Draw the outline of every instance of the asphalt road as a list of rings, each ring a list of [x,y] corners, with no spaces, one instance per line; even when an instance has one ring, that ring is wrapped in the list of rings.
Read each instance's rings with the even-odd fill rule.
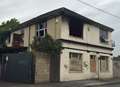
[[[5,82],[0,82],[0,87],[84,87],[86,86],[82,84],[84,81],[72,81],[74,82],[69,82],[55,83],[48,83],[34,84],[29,84],[19,83]],[[92,87],[120,87],[120,82],[119,84],[115,84],[100,86],[89,86]],[[91,81],[85,81],[85,83],[83,84],[86,84]]]
[[[112,84],[114,85],[110,85],[98,86],[96,87],[120,87],[120,84]]]

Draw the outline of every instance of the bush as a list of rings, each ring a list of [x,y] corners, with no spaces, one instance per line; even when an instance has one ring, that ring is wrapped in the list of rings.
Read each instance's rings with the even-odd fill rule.
[[[58,55],[60,54],[62,49],[62,45],[60,40],[54,40],[51,36],[47,34],[44,38],[41,38],[35,37],[33,42],[31,46],[33,50],[34,49],[37,51],[43,52],[47,53],[51,55],[55,54]]]

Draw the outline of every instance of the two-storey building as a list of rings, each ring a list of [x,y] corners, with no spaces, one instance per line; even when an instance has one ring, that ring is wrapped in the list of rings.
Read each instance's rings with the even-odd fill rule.
[[[20,26],[16,30],[12,32],[9,38],[6,42],[8,47],[14,47],[12,48],[21,47],[25,47],[30,48],[35,36],[42,37],[44,37],[46,31],[54,39],[58,39],[62,41],[62,45],[63,49],[59,59],[59,63],[53,66],[60,66],[56,70],[56,72],[51,72],[54,74],[58,72],[59,81],[81,80],[86,79],[107,78],[112,78],[113,74],[112,67],[112,49],[113,51],[112,44],[112,36],[111,36],[113,29],[104,25],[82,16],[79,14],[65,8],[61,8],[44,14],[20,24]],[[35,72],[36,76],[35,77],[38,82],[43,81],[49,81],[50,75],[50,64],[49,59],[44,58],[36,61]]]

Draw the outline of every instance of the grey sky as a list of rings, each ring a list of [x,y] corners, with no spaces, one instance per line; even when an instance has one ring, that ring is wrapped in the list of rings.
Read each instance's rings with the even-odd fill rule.
[[[119,30],[120,23],[120,19],[118,19],[114,17],[107,15],[97,10],[83,4],[82,4],[76,0],[1,0],[0,5],[0,24],[3,21],[7,20],[14,17],[17,18],[22,22],[26,21],[27,20],[37,16],[48,11],[61,7],[66,7],[85,16],[94,20],[101,23],[111,27],[115,29],[115,31],[113,33],[113,40],[117,41],[116,42],[116,47],[114,53],[114,55],[116,55],[120,54],[120,28]],[[83,1],[95,6],[118,16],[119,16],[120,12],[119,7],[120,9],[120,0],[83,0]]]

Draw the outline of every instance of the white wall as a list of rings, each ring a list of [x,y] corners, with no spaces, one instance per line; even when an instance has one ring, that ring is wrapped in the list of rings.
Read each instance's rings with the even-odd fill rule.
[[[8,47],[11,47],[12,45],[13,39],[13,35],[14,33],[21,34],[21,30],[17,30],[19,31],[12,32],[10,36],[10,42],[9,44],[7,40],[6,42],[8,43],[6,43]]]
[[[96,45],[108,47],[112,47],[111,42],[111,33],[109,30],[108,35],[109,35],[108,38],[109,42],[110,41],[108,44],[100,43],[99,36],[101,35],[99,34],[100,30],[98,27],[88,24],[84,24],[84,25],[83,29],[84,27],[83,32],[83,38],[71,36],[69,34],[69,28],[68,21],[65,17],[62,21],[62,26],[61,30],[62,34],[61,32],[61,38],[64,39],[70,40],[74,41],[87,43]]]
[[[112,63],[111,56],[106,54],[99,54],[91,52],[89,53],[84,51],[80,51],[69,49],[64,49],[62,52],[60,59],[61,64],[60,65],[60,81],[64,81],[77,80],[89,79],[98,78],[98,76],[99,74],[99,78],[112,78]],[[98,63],[99,65],[98,61],[97,62],[97,67],[96,65],[97,69],[96,73],[94,73],[90,72],[90,56],[89,58],[90,54],[93,54],[97,56],[97,59],[98,60],[98,57],[101,55],[105,55],[109,56],[109,72],[103,73],[100,72],[98,73]],[[82,59],[83,57],[83,65],[82,63],[83,67],[83,72],[79,73],[81,72],[70,72],[69,69],[69,52],[74,52],[81,53],[83,54]],[[85,67],[84,64],[85,62],[88,66],[89,67]]]

